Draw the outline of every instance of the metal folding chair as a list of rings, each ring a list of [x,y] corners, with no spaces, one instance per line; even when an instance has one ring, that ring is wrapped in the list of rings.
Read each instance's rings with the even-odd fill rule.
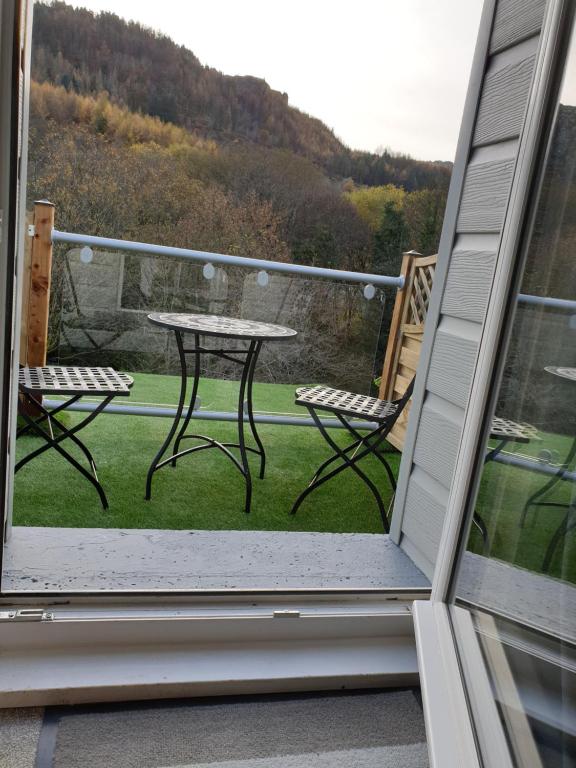
[[[31,431],[44,440],[44,444],[24,456],[15,466],[15,474],[29,462],[52,447],[96,488],[104,509],[108,508],[108,502],[104,491],[98,479],[95,462],[89,450],[77,436],[78,432],[91,423],[115,396],[129,396],[133,379],[126,374],[117,372],[111,368],[97,368],[49,366],[45,367],[21,367],[19,371],[19,414],[26,424],[17,431],[18,438]],[[102,401],[83,419],[69,429],[57,416],[86,395],[103,397]],[[70,439],[81,451],[89,464],[89,470],[80,464],[60,443]],[[54,409],[48,410],[41,404],[41,396],[47,394],[70,396]],[[54,427],[60,432],[55,436]],[[30,413],[38,413],[35,418]],[[45,421],[48,430],[43,426]]]
[[[322,386],[298,388],[295,403],[306,407],[323,437],[335,453],[320,465],[307,487],[299,496],[292,507],[291,514],[295,514],[305,498],[317,488],[347,468],[351,469],[367,486],[376,500],[385,531],[389,532],[389,523],[383,500],[377,487],[357,464],[368,455],[372,455],[383,465],[393,490],[395,491],[396,483],[392,470],[383,454],[378,450],[384,441],[411,397],[414,383],[413,378],[401,399],[388,401]],[[331,436],[319,417],[316,411],[325,411],[333,413],[354,439],[353,443],[342,449]],[[377,424],[377,427],[365,434],[361,434],[348,417],[366,419]],[[328,466],[339,459],[341,464],[324,475]]]

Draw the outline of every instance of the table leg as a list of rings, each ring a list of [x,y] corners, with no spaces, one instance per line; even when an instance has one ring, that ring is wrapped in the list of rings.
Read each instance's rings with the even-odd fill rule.
[[[244,429],[244,402],[247,391],[251,396],[251,372],[253,368],[253,358],[256,353],[258,344],[252,340],[249,347],[242,370],[239,390],[238,407],[238,444],[246,486],[245,501],[245,513],[250,513],[252,492],[252,482],[250,468],[246,449]],[[249,420],[251,428],[253,422]]]
[[[177,435],[175,442],[173,454],[172,467],[176,467],[176,456],[179,452],[180,444],[185,434],[192,416],[199,386],[200,374],[200,338],[198,334],[194,334],[195,341],[194,358],[194,377],[191,395],[188,410],[182,426]]]
[[[563,505],[567,510],[565,516],[560,525],[555,532],[548,546],[543,562],[542,569],[544,573],[548,573],[555,550],[561,540],[566,536],[568,532],[576,527],[576,505]]]
[[[559,468],[555,475],[543,486],[530,497],[525,504],[521,517],[520,523],[522,527],[525,523],[528,512],[530,506],[542,506],[543,504],[537,500],[545,496],[560,482],[567,471],[568,471],[573,460],[576,455],[576,438],[575,438],[564,462],[563,466]],[[565,506],[568,507],[567,503]]]
[[[264,479],[266,458],[264,447],[257,432],[256,425],[253,413],[253,399],[252,392],[255,369],[259,354],[262,347],[262,342],[257,342],[249,364],[249,371],[247,383],[247,398],[246,398],[249,423],[252,435],[258,447],[258,451],[260,458],[260,471],[259,475],[260,479]]]
[[[181,383],[179,400],[175,417],[168,434],[164,442],[154,458],[148,470],[146,484],[145,499],[150,501],[151,495],[152,478],[156,469],[172,440],[180,422],[185,402],[187,385],[187,369],[184,349],[182,335],[179,331],[175,331],[177,345],[181,369]]]
[[[260,458],[260,478],[263,478],[265,469],[265,451],[257,431],[253,411],[253,400],[252,391],[255,368],[263,342],[252,341],[247,349],[240,352],[243,358],[232,360],[242,366],[237,414],[238,443],[224,443],[202,435],[186,433],[193,414],[193,410],[198,391],[201,372],[201,354],[211,354],[231,360],[230,354],[202,347],[200,343],[200,334],[195,334],[195,349],[188,349],[184,347],[182,334],[176,330],[176,334],[181,366],[181,388],[179,401],[175,417],[166,439],[152,462],[148,471],[146,485],[146,499],[150,500],[152,478],[155,471],[168,464],[175,466],[178,459],[186,455],[212,448],[217,448],[228,456],[244,477],[246,484],[245,509],[246,513],[250,512],[252,492],[252,482],[248,456],[249,452],[258,454]],[[183,422],[179,428],[186,397],[187,380],[186,353],[194,354],[195,359],[193,384],[188,409]],[[258,448],[246,446],[244,410],[244,402],[246,402],[249,428]],[[181,441],[191,439],[204,440],[203,444],[180,451]],[[177,431],[177,435],[174,445],[174,450],[167,458],[163,458]],[[239,448],[240,460],[228,449]]]

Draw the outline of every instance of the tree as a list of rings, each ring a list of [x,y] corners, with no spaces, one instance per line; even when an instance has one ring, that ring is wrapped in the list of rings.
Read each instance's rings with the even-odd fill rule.
[[[374,268],[386,274],[397,274],[399,271],[402,253],[406,248],[409,241],[404,212],[402,208],[389,201],[385,205],[378,230],[375,235],[374,258]]]
[[[398,211],[402,208],[406,194],[403,188],[389,184],[384,186],[368,187],[354,187],[346,193],[348,198],[357,211],[359,215],[366,223],[374,233],[378,232],[382,224],[382,220],[386,213],[387,206],[391,203]]]
[[[411,247],[425,255],[429,255],[437,252],[439,243],[446,201],[446,191],[436,189],[427,189],[413,192],[406,198],[404,208],[407,230],[407,236]]]

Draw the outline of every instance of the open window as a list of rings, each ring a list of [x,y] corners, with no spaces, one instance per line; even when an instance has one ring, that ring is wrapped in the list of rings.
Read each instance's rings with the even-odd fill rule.
[[[576,548],[575,399],[576,366],[575,347],[576,273],[573,200],[576,188],[576,94],[573,87],[576,53],[572,5],[559,3],[551,11],[548,32],[550,49],[523,140],[526,156],[534,160],[517,179],[503,239],[508,254],[497,271],[478,359],[486,365],[476,370],[445,530],[444,564],[437,572],[432,602],[416,606],[417,638],[433,765],[547,766],[572,765],[576,762]],[[445,695],[444,712],[434,710]]]

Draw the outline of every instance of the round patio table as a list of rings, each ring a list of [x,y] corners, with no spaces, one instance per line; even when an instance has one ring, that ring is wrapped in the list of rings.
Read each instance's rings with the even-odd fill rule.
[[[181,383],[179,400],[174,420],[166,438],[149,467],[146,483],[146,499],[150,500],[153,473],[170,463],[175,467],[177,459],[189,454],[215,447],[228,457],[244,477],[246,486],[244,510],[247,514],[251,510],[252,484],[248,452],[257,454],[260,459],[260,479],[264,477],[266,457],[263,445],[257,432],[253,412],[252,388],[255,368],[263,343],[286,340],[296,336],[297,332],[289,328],[268,323],[203,314],[153,313],[148,315],[148,320],[153,324],[174,332],[181,366]],[[200,380],[200,364],[202,355],[212,355],[239,365],[241,372],[237,410],[238,443],[222,442],[204,435],[185,434],[192,417]],[[247,342],[244,348],[221,348],[216,346],[206,347],[201,342],[201,337],[212,337]],[[194,355],[192,387],[188,408],[181,424],[186,398],[188,375],[186,355]],[[245,444],[245,411],[256,448]],[[189,439],[203,440],[201,444],[180,451],[181,441]],[[186,347],[183,340],[186,335],[194,340],[193,347]],[[170,456],[163,458],[175,436],[174,446]],[[231,451],[235,448],[239,449],[240,459]]]
[[[576,507],[574,501],[568,503],[539,500],[546,495],[559,483],[564,479],[576,455],[576,435],[563,463],[552,478],[529,498],[525,505],[522,516],[522,523],[524,523],[529,506],[535,506],[567,509],[565,516],[551,539],[544,558],[542,568],[544,572],[548,572],[556,548],[560,541],[572,528],[576,527]],[[543,370],[553,375],[576,383],[576,368],[570,367],[547,366]]]

